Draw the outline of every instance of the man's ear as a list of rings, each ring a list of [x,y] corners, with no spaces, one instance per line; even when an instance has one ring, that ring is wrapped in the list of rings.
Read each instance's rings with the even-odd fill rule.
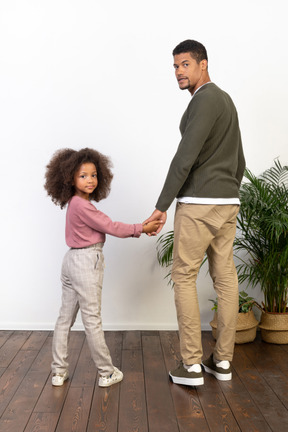
[[[200,62],[201,66],[202,71],[203,70],[207,70],[208,68],[208,61],[205,59],[204,59]]]

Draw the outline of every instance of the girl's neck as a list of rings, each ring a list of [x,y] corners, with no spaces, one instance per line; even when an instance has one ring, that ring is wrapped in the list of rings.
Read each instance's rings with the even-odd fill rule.
[[[81,195],[77,193],[75,193],[74,196],[76,196],[82,199],[86,199],[84,200],[90,201],[90,195],[88,194],[87,196],[83,194],[83,196],[81,193]]]

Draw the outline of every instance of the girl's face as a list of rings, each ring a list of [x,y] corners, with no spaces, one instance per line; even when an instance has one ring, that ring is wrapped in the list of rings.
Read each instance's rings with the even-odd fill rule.
[[[73,184],[75,188],[75,195],[76,195],[89,201],[89,196],[96,188],[98,184],[97,173],[96,166],[92,163],[83,163],[76,172],[74,176],[74,180]]]

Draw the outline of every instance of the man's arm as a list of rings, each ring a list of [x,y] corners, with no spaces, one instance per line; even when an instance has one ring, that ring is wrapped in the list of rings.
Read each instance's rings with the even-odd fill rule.
[[[167,210],[173,201],[177,196],[180,190],[184,184],[191,170],[209,135],[211,130],[215,123],[218,113],[215,99],[211,98],[208,99],[202,95],[196,95],[195,98],[188,107],[187,112],[187,120],[184,132],[176,153],[172,161],[162,190],[156,204],[156,208],[163,212]]]
[[[156,209],[149,218],[145,222],[160,219],[164,222],[158,229],[155,234],[160,232],[167,218],[166,212],[177,195],[185,182],[217,118],[217,104],[215,100],[199,94],[192,100],[187,109],[187,120],[180,144],[172,161],[161,193],[156,204]]]

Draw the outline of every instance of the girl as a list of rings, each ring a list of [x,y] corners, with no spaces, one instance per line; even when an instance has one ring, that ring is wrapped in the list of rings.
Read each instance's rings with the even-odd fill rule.
[[[107,197],[110,191],[110,185],[112,180],[111,165],[109,158],[92,149],[86,148],[79,151],[68,149],[63,149],[56,152],[47,166],[45,177],[46,181],[44,187],[54,203],[62,208],[68,203],[66,218],[66,243],[70,247],[63,260],[61,277],[62,285],[62,304],[55,328],[52,349],[52,385],[61,387],[68,376],[68,345],[69,331],[75,321],[79,307],[81,313],[86,335],[92,358],[99,372],[99,387],[107,387],[122,380],[124,374],[113,365],[110,354],[105,341],[101,317],[101,297],[104,263],[102,248],[105,241],[105,233],[123,238],[128,237],[140,237],[141,233],[155,233],[161,222],[157,221],[146,224],[126,224],[119,222],[114,222],[106,215],[95,208],[91,201],[99,201]]]

